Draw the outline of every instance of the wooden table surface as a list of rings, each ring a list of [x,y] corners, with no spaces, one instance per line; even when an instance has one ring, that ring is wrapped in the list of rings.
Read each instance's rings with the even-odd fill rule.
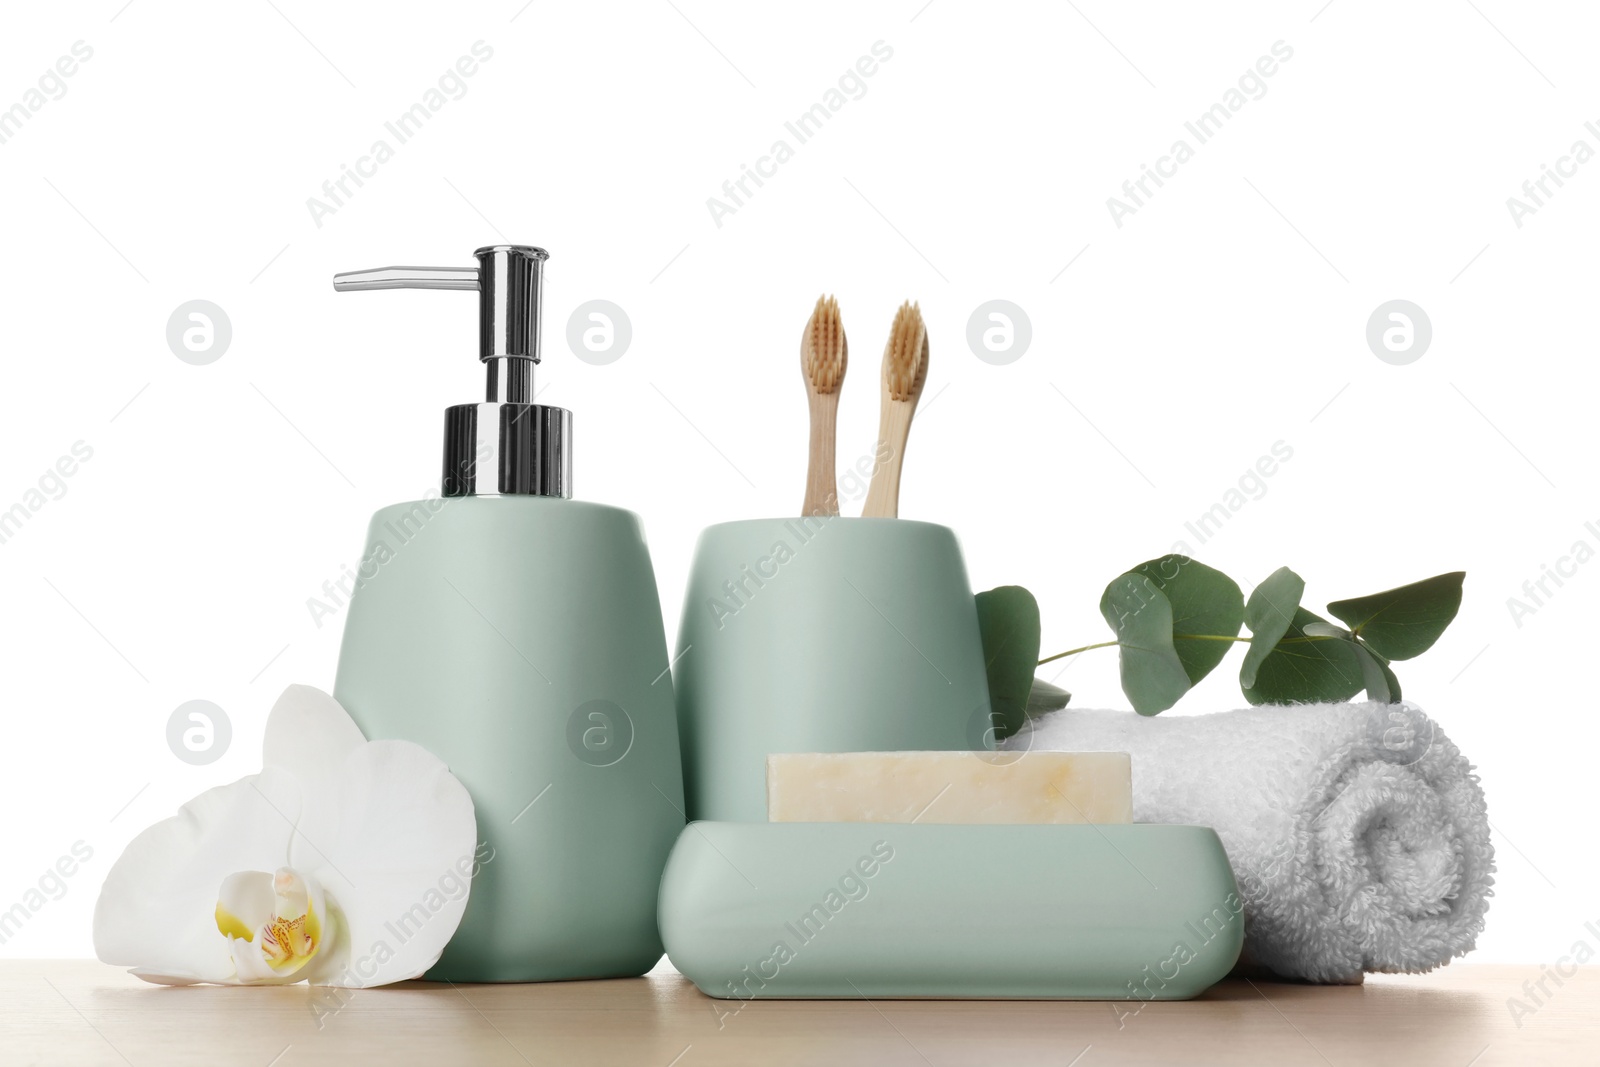
[[[286,1067],[309,1064],[619,1064],[665,1067],[760,1064],[897,1065],[1034,1064],[1073,1067],[1132,1064],[1404,1065],[1408,1067],[1489,1067],[1493,1065],[1600,1064],[1600,967],[1585,968],[1558,987],[1548,978],[1538,1006],[1521,987],[1542,977],[1539,966],[1453,966],[1426,976],[1376,976],[1358,988],[1227,981],[1196,1001],[1165,1003],[913,1001],[728,1002],[706,998],[675,973],[628,980],[509,986],[458,986],[412,983],[386,989],[340,992],[296,986],[272,988],[157,988],[93,961],[0,961],[0,1064],[97,1065],[193,1064]],[[1521,997],[1534,1011],[1514,1020],[1506,1001]]]

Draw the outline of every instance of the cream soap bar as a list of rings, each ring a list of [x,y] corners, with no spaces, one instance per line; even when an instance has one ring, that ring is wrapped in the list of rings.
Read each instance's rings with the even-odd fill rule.
[[[944,824],[1124,824],[1132,822],[1131,763],[1129,753],[906,751],[888,752],[773,754],[767,758],[768,821],[772,822],[866,822]]]

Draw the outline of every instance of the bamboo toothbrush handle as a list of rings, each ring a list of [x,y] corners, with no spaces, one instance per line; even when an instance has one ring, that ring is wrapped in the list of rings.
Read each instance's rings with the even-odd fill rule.
[[[915,407],[915,401],[896,401],[885,394],[881,403],[879,440],[875,461],[876,466],[862,512],[862,517],[898,518],[898,495],[904,455]]]
[[[826,394],[809,391],[810,423],[809,458],[804,500],[801,512],[802,516],[823,515],[833,516],[839,514],[836,480],[836,423],[839,394],[837,390]]]

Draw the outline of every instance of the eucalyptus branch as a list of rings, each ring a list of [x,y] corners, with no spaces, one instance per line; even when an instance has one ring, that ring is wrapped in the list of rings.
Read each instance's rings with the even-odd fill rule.
[[[1305,581],[1285,566],[1256,584],[1247,602],[1233,579],[1188,557],[1174,554],[1145,562],[1115,578],[1106,588],[1098,606],[1116,637],[1038,659],[1040,620],[1036,599],[1023,587],[1008,586],[978,594],[979,624],[989,674],[992,710],[1000,737],[1016,731],[1028,715],[1048,706],[1033,676],[1038,666],[1100,648],[1119,648],[1121,686],[1138,713],[1149,715],[1168,709],[1222,661],[1233,643],[1248,645],[1239,674],[1242,693],[1253,705],[1349,700],[1364,689],[1371,700],[1389,703],[1401,700],[1400,685],[1389,664],[1426,652],[1453,620],[1459,608],[1465,573],[1451,572],[1371,595],[1330,603],[1326,611],[1343,625],[1336,625],[1302,606]]]

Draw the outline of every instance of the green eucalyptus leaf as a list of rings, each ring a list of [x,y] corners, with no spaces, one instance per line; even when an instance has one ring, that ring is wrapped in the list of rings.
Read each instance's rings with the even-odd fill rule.
[[[1241,686],[1247,690],[1254,685],[1259,666],[1290,628],[1304,591],[1304,580],[1288,567],[1280,567],[1252,590],[1245,609],[1245,622],[1253,635],[1240,671]]]
[[[1306,624],[1303,631],[1306,636],[1312,637],[1348,640],[1352,637],[1351,631],[1326,621],[1317,621]]]
[[[1173,706],[1190,688],[1190,677],[1173,643],[1173,607],[1165,594],[1144,573],[1128,572],[1113,580],[1102,596],[1099,610],[1119,641],[1121,681],[1123,689],[1137,711],[1143,715],[1154,715]]]
[[[1368,699],[1384,703],[1397,703],[1402,699],[1400,685],[1388,663],[1381,655],[1368,648],[1364,642],[1354,641],[1362,667],[1364,683]]]
[[[1191,685],[1199,683],[1227,654],[1232,642],[1206,638],[1237,637],[1245,619],[1244,597],[1238,585],[1225,574],[1183,555],[1170,554],[1135,566],[1131,572],[1145,575],[1170,603],[1173,619],[1174,646]],[[1201,635],[1186,639],[1184,635]]]
[[[978,621],[989,686],[990,702],[997,742],[1021,729],[1025,720],[1039,654],[1041,634],[1040,614],[1036,600],[1032,593],[1020,586],[1004,586],[976,594]]]
[[[1379,593],[1329,604],[1329,612],[1342,621],[1374,651],[1389,660],[1405,660],[1417,656],[1431,647],[1456,616],[1461,601],[1464,572],[1451,572]]]
[[[1387,661],[1380,659],[1379,663],[1389,689],[1389,701],[1396,704],[1402,700],[1402,692],[1398,680]]]
[[[1347,638],[1313,638],[1306,635],[1306,626],[1328,625],[1325,620],[1302,607],[1296,610],[1293,622],[1285,635],[1259,665],[1254,686],[1243,688],[1243,695],[1253,704],[1334,701],[1348,700],[1364,687],[1365,679],[1355,643]]]
[[[1393,702],[1384,664],[1375,654],[1359,643],[1353,643],[1363,676],[1363,684],[1369,700],[1385,703]]]
[[[1031,717],[1062,709],[1067,706],[1071,698],[1071,693],[1035,676],[1026,706],[1026,714]]]

